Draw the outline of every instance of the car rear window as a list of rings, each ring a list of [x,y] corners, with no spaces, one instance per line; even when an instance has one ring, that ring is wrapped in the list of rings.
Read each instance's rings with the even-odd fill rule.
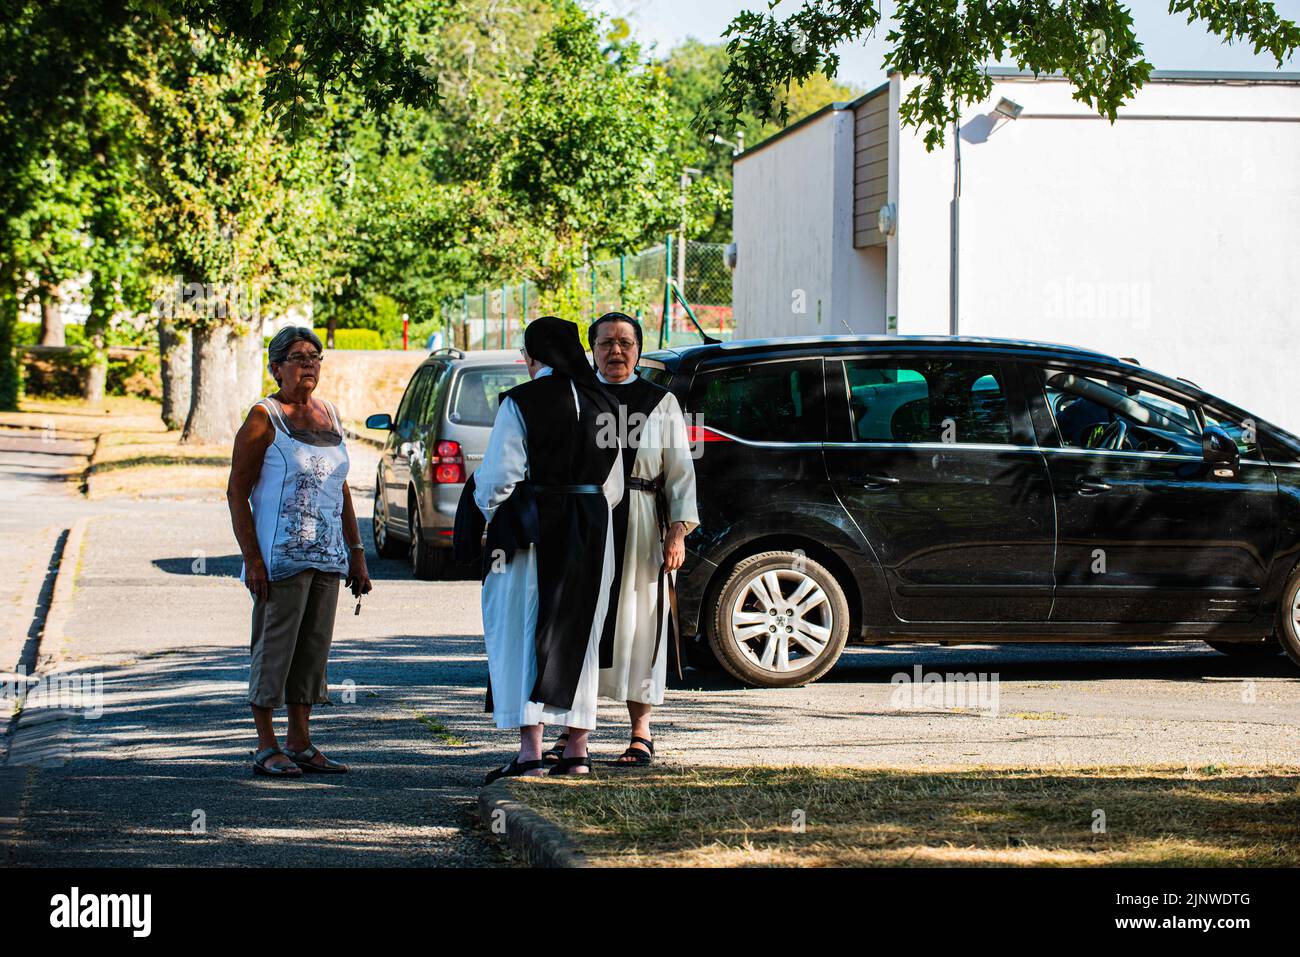
[[[689,411],[702,417],[701,426],[753,441],[820,442],[824,437],[823,387],[821,361],[817,359],[756,363],[697,374],[692,384]]]
[[[498,407],[500,394],[529,379],[526,367],[521,363],[517,365],[488,366],[465,369],[460,373],[448,410],[448,420],[458,425],[492,427]]]

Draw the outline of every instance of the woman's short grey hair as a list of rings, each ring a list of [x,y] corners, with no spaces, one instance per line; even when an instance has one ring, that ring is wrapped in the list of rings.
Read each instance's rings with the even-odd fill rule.
[[[272,338],[268,346],[268,369],[274,378],[274,372],[269,369],[269,363],[281,363],[285,361],[293,344],[299,341],[306,341],[313,345],[317,351],[322,352],[324,348],[321,341],[311,328],[302,326],[287,326],[280,329]]]

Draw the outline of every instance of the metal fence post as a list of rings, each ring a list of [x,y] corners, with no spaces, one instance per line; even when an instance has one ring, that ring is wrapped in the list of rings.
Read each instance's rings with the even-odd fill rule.
[[[665,289],[659,341],[659,348],[665,348],[670,343],[670,321],[672,298],[672,234],[667,234],[665,240]]]

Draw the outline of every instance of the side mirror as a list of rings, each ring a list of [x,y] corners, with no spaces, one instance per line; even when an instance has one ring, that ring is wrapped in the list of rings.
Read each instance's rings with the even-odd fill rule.
[[[369,415],[365,421],[365,428],[379,430],[391,430],[393,426],[392,420],[390,415],[385,413]]]
[[[1235,473],[1239,467],[1240,452],[1235,442],[1223,428],[1211,425],[1206,427],[1203,433],[1203,457],[1205,462],[1212,465],[1225,467]],[[1220,470],[1216,469],[1216,475]]]

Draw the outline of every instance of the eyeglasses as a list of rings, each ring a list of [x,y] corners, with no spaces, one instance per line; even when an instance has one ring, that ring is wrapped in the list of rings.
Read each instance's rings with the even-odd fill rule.
[[[626,338],[613,338],[609,339],[598,339],[595,344],[595,348],[605,351],[610,350],[614,345],[618,345],[624,352],[629,352],[636,348],[637,344],[635,340]]]
[[[314,352],[299,352],[288,355],[282,362],[294,364],[301,366],[321,364],[323,360],[323,354]]]

